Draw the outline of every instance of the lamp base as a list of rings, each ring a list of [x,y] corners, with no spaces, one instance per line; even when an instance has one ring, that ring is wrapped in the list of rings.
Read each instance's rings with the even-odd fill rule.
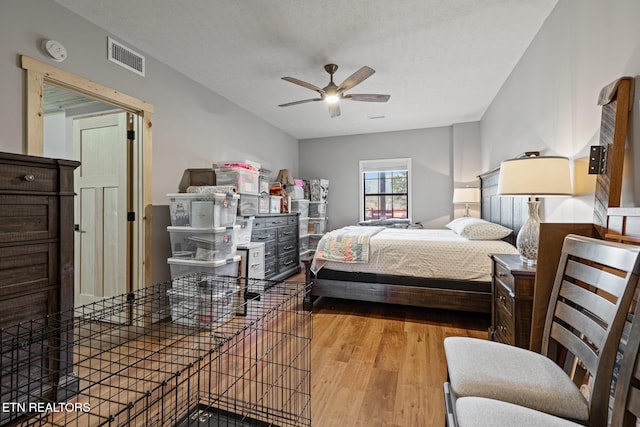
[[[539,202],[533,198],[528,201],[529,215],[525,223],[518,233],[516,244],[522,263],[530,266],[535,266],[537,261],[538,246],[540,225],[540,219],[538,214]]]

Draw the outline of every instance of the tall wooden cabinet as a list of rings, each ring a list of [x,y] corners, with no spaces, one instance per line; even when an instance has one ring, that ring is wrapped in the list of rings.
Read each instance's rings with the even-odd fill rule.
[[[72,332],[64,327],[65,320],[54,316],[44,322],[30,323],[31,318],[41,320],[46,316],[73,309],[74,287],[73,249],[74,229],[74,171],[79,162],[7,153],[0,153],[0,322],[3,357],[8,354],[25,359],[19,372],[3,372],[0,399],[4,402],[19,402],[26,399],[22,394],[27,387],[34,393],[63,398],[69,393],[58,386],[69,381],[65,374],[71,374],[72,354],[65,349],[65,342],[72,342]],[[21,322],[21,327],[12,326]],[[6,421],[0,416],[0,423]]]

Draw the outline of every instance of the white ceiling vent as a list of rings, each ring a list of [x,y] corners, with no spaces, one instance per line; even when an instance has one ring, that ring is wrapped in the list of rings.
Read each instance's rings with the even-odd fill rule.
[[[144,77],[145,75],[145,57],[109,37],[108,38],[108,57],[109,61],[113,62],[131,71]]]

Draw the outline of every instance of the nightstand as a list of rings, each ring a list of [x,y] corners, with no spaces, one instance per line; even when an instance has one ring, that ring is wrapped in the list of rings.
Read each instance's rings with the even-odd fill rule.
[[[489,339],[495,341],[517,346],[528,349],[530,340],[532,309],[535,275],[536,271],[534,267],[527,266],[521,262],[519,255],[494,254],[490,256],[493,262],[492,275],[492,324],[489,330]]]

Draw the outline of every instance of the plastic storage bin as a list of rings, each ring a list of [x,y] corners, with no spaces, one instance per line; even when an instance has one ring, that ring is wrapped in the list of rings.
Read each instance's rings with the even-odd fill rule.
[[[307,235],[308,234],[309,218],[307,217],[308,218],[299,217],[299,236]]]
[[[310,201],[305,199],[299,199],[297,200],[291,200],[291,212],[293,213],[297,212],[300,213],[300,217],[309,217],[309,211]],[[307,233],[302,233],[305,234]]]
[[[238,216],[254,216],[258,214],[258,206],[259,194],[241,193],[239,202],[238,207]]]
[[[236,241],[238,245],[242,245],[247,244],[251,242],[251,238],[253,226],[254,216],[250,216],[248,217],[238,217],[236,220],[236,224],[239,228],[236,233],[237,237]]]
[[[259,198],[258,205],[258,213],[261,214],[268,214],[270,211],[270,196],[267,194],[261,194]]]
[[[270,196],[269,213],[281,213],[281,204],[282,196]]]
[[[325,202],[311,201],[309,204],[308,215],[309,217],[318,218],[327,217],[327,203]]]
[[[308,234],[322,234],[328,231],[328,218],[309,218],[308,227]]]
[[[195,327],[203,327],[219,325],[228,321],[234,316],[234,297],[238,290],[226,288],[221,289],[211,288],[178,288],[167,289],[170,304],[172,321],[178,324]]]
[[[308,249],[313,250],[317,249],[318,242],[319,242],[322,237],[322,235],[309,235],[309,240]]]
[[[200,273],[219,276],[237,276],[241,257],[238,255],[225,260],[215,261],[200,261],[189,259],[171,257],[167,259],[167,263],[170,265],[171,279],[181,277],[186,275]]]
[[[174,194],[168,194],[170,205],[170,220],[172,226],[215,227],[229,227],[234,225],[236,214],[238,201],[240,196],[236,194],[204,193],[176,193]]]
[[[259,175],[258,171],[253,170],[240,167],[224,167],[215,169],[216,179],[216,185],[231,185],[236,187],[238,193],[252,193],[256,194],[259,193]]]
[[[237,232],[241,226],[212,228],[177,227],[169,226],[167,229],[170,235],[172,258],[189,259],[200,261],[215,261],[228,259],[234,256],[237,248]]]
[[[299,242],[299,251],[301,254],[309,250],[309,235],[305,235],[305,236],[300,237]]]

